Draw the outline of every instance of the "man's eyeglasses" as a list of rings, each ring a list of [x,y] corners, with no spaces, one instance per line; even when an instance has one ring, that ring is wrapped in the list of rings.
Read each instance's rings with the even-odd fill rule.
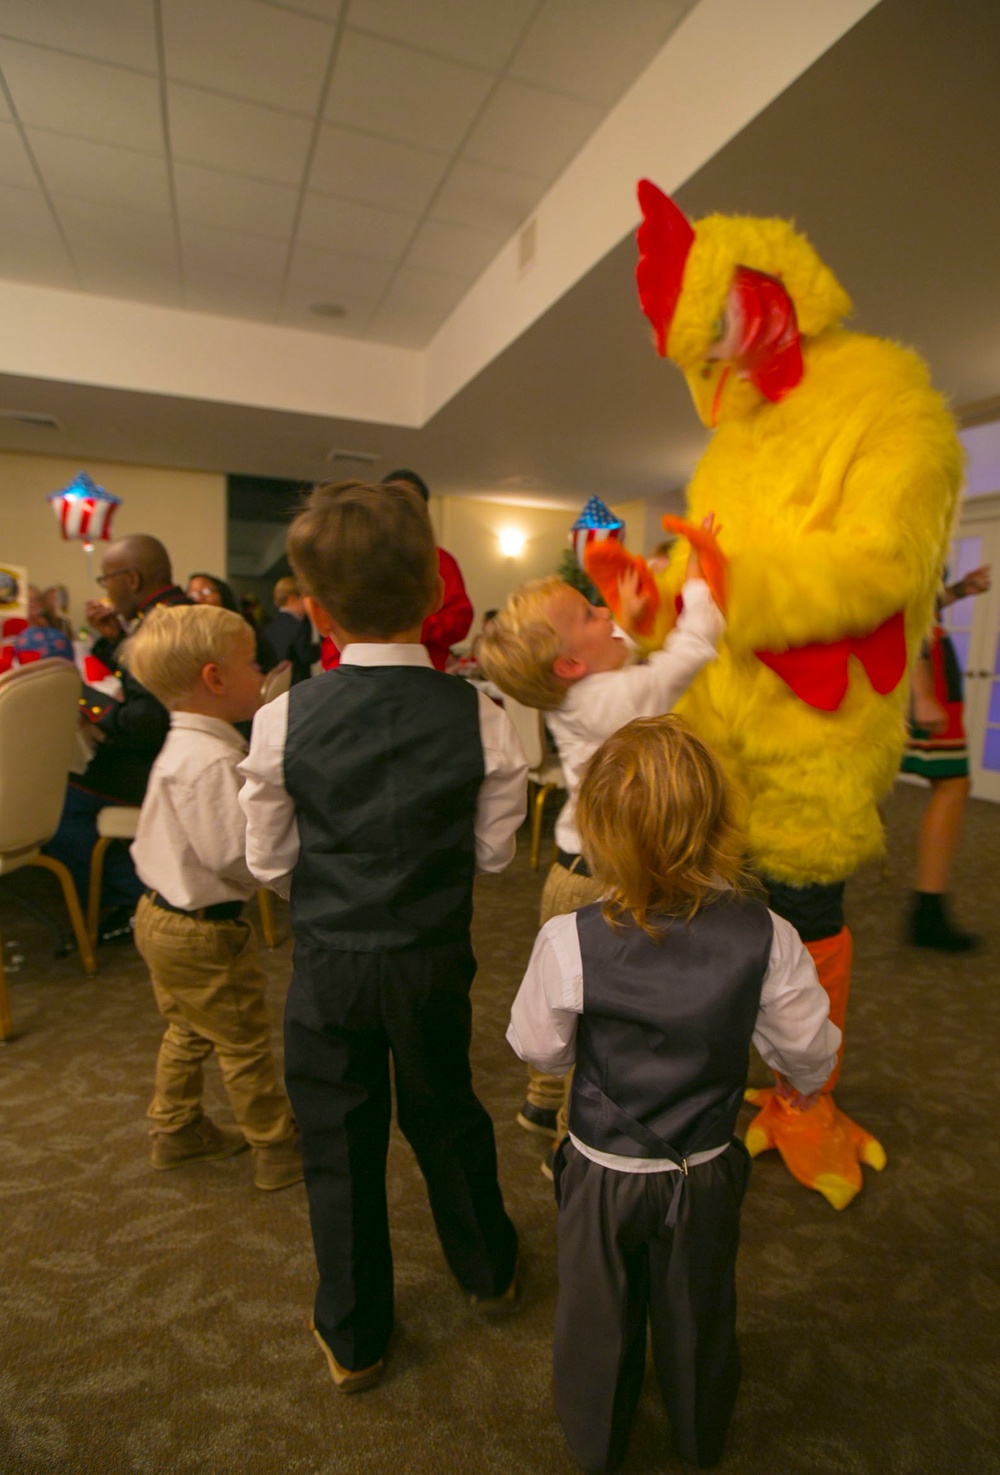
[[[139,571],[132,569],[123,569],[114,571],[100,576],[96,578],[96,582],[101,588],[106,588],[111,580],[118,578],[126,574]]]

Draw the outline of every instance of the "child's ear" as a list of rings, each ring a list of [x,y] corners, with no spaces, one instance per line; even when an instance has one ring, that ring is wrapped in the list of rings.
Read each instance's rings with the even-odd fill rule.
[[[211,694],[217,696],[224,695],[225,687],[225,678],[222,669],[218,663],[211,662],[205,665],[201,672],[201,678],[204,684]]]
[[[586,664],[578,658],[565,655],[558,655],[554,661],[552,667],[553,674],[561,680],[572,682],[578,680],[587,674]]]
[[[312,596],[306,595],[303,600],[306,612],[314,625],[322,636],[331,636],[333,632],[333,622],[331,617],[324,607],[317,602]]]

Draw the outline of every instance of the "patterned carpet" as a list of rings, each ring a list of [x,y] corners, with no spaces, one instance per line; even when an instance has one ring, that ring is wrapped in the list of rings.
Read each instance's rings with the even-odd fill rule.
[[[130,948],[102,951],[99,976],[85,980],[72,957],[54,960],[50,935],[20,907],[15,890],[60,913],[52,877],[23,872],[0,885],[0,925],[8,957],[24,957],[8,979],[18,1039],[0,1051],[0,1258],[0,1473],[11,1475],[355,1475],[390,1471],[397,1475],[567,1475],[574,1470],[551,1407],[549,1349],[556,1288],[551,1191],[539,1172],[540,1146],[512,1122],[522,1094],[522,1069],[502,1041],[508,1008],[533,939],[541,876],[529,869],[524,843],[512,870],[478,885],[475,1079],[496,1124],[504,1189],[525,1248],[524,1308],[505,1324],[474,1322],[444,1267],[415,1165],[404,1142],[393,1137],[390,1190],[400,1323],[383,1387],[353,1400],[336,1395],[307,1326],[314,1283],[304,1189],[266,1195],[252,1189],[250,1156],[159,1175],[148,1169],[144,1117],[160,1026],[139,959]],[[974,958],[954,959],[907,949],[898,942],[922,793],[901,785],[887,804],[891,862],[854,879],[847,898],[858,949],[840,1104],[883,1141],[889,1166],[842,1215],[794,1183],[773,1153],[757,1161],[744,1212],[739,1311],[745,1378],[722,1470],[725,1475],[986,1475],[1000,1471],[1000,1281],[995,1238],[1000,1209],[998,1014],[1000,808],[972,804],[961,850],[959,920],[985,937]],[[652,1379],[647,1380],[625,1469],[636,1475],[681,1471]],[[287,941],[268,958],[276,1019],[290,968]],[[209,1070],[209,1110],[222,1123],[229,1119],[215,1071]]]

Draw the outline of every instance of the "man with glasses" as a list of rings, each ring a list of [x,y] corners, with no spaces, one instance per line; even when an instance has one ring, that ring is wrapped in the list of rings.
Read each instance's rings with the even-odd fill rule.
[[[111,543],[103,555],[101,576],[97,580],[106,597],[87,602],[86,617],[98,635],[91,652],[121,680],[122,700],[103,699],[83,703],[84,720],[92,723],[103,735],[84,773],[72,776],[58,830],[44,849],[69,867],[84,907],[86,903],[91,852],[97,839],[96,816],[108,804],[139,805],[142,801],[151,767],[169,731],[169,712],[118,663],[116,651],[125,637],[156,604],[183,605],[191,602],[173,582],[170,559],[165,547],[151,535],[133,535]],[[114,844],[108,851],[101,892],[104,905],[98,936],[99,942],[126,941],[131,937],[131,916],[144,887],[137,877],[126,846]]]

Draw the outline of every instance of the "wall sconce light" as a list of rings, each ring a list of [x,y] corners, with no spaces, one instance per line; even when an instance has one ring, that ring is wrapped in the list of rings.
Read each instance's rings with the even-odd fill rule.
[[[523,553],[526,541],[525,534],[515,529],[509,528],[499,532],[499,545],[502,556],[513,558],[518,558]]]

